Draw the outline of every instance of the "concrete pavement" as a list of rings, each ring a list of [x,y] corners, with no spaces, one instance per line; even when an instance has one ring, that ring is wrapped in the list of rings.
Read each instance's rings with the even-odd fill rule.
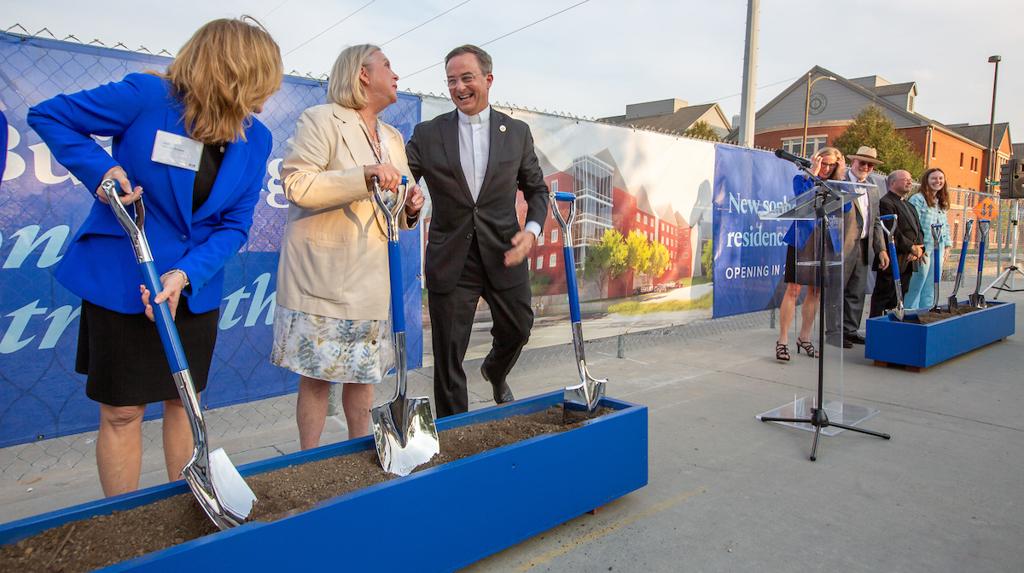
[[[615,338],[587,344],[593,373],[610,379],[609,394],[650,407],[650,483],[646,488],[469,567],[469,571],[941,571],[1024,571],[1024,422],[1017,415],[1024,403],[1022,333],[921,373],[875,367],[863,358],[863,346],[844,351],[845,399],[881,410],[865,427],[893,434],[891,442],[848,432],[822,439],[817,463],[807,461],[812,436],[807,432],[761,423],[754,416],[815,388],[815,362],[795,353],[789,365],[774,361],[774,332],[768,329],[767,312],[632,334],[624,338],[625,358],[617,358]],[[0,450],[0,522],[99,497],[90,433]],[[208,413],[213,441],[241,463],[296,450],[293,395]],[[518,396],[534,395],[566,384],[575,376],[569,346],[563,345],[526,351],[509,381]],[[163,481],[158,422],[146,422],[145,486]],[[471,380],[472,408],[489,405],[489,389],[475,377]],[[430,393],[428,369],[412,373],[411,392]],[[343,438],[343,426],[334,421],[324,441]],[[1024,312],[1017,310],[1017,329],[1024,327]],[[999,297],[1024,304],[1020,294]],[[466,366],[475,375],[475,361]]]

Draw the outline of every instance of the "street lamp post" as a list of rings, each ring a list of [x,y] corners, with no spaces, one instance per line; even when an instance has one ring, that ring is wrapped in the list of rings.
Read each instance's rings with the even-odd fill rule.
[[[992,96],[990,123],[989,162],[988,168],[987,187],[988,192],[992,194],[995,184],[996,154],[994,138],[994,120],[999,63],[1002,57],[998,55],[993,55],[988,58],[988,63],[995,63]]]
[[[801,149],[801,155],[809,158],[806,148],[808,135],[809,110],[811,89],[816,82],[824,79],[835,80],[835,77],[831,76],[818,76],[811,80],[812,72],[808,72],[807,76],[805,100],[805,109],[803,125],[803,133]]]

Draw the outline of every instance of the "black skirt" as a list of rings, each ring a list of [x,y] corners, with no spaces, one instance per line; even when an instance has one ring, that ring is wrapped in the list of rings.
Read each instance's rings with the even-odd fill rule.
[[[179,398],[156,326],[143,314],[124,314],[101,307],[83,300],[80,322],[76,363],[76,372],[87,375],[86,393],[91,400],[112,406],[140,405]],[[189,365],[192,378],[197,392],[205,390],[216,339],[220,309],[198,314],[191,313],[183,296],[177,309],[175,322]]]

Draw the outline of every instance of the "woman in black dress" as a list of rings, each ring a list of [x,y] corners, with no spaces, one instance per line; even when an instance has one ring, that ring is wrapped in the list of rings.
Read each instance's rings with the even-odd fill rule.
[[[28,120],[57,158],[97,198],[55,273],[60,283],[83,299],[76,370],[87,375],[86,394],[101,405],[96,455],[102,489],[108,497],[137,489],[141,465],[141,424],[147,403],[164,403],[163,444],[169,480],[177,479],[192,453],[191,431],[156,330],[150,319],[152,311],[132,247],[99,189],[102,180],[114,178],[127,193],[120,200],[127,205],[138,200],[145,189],[146,231],[163,287],[155,302],[168,301],[181,337],[197,392],[205,388],[216,340],[225,264],[245,242],[265,175],[272,140],[269,130],[253,116],[281,85],[282,67],[278,45],[261,26],[243,20],[223,19],[204,24],[184,46],[164,74],[129,74],[123,80],[74,94],[59,95],[30,109]],[[107,154],[90,135],[113,136],[113,154]]]
[[[808,290],[801,310],[801,327],[796,341],[797,353],[802,350],[811,358],[817,357],[817,351],[810,339],[820,297],[819,288],[816,281],[816,265],[797,265],[797,260],[816,260],[815,249],[818,242],[814,222],[795,221],[784,240],[788,244],[784,278],[786,289],[779,311],[779,336],[776,346],[776,358],[780,361],[789,361],[788,334],[796,313],[796,304],[804,285]],[[825,147],[813,154],[811,171],[822,179],[841,180],[845,178],[845,158],[837,148]],[[797,175],[793,181],[794,193],[798,195],[811,189],[814,185],[806,175]]]

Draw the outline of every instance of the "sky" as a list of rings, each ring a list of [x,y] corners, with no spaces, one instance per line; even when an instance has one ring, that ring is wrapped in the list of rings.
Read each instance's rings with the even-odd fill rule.
[[[172,2],[140,0],[1,0],[0,30],[19,23],[32,34],[45,27],[60,39],[70,34],[85,42],[100,41],[175,53],[195,29],[210,19],[250,14],[261,20],[281,46],[286,70],[318,76],[327,72],[340,50],[349,45],[369,42],[381,45],[400,77],[400,90],[445,95],[443,57],[451,48],[464,43],[483,45],[495,60],[491,102],[586,117],[622,115],[627,104],[675,97],[693,104],[718,102],[729,119],[740,111],[747,0],[524,0],[512,3],[489,0],[177,0]],[[860,0],[843,2],[760,0],[756,108],[760,108],[816,64],[848,78],[877,74],[895,83],[914,81],[918,84],[916,111],[943,123],[989,123],[994,66],[986,61],[990,55],[1001,54],[995,121],[1009,121],[1014,141],[1024,141],[1024,50],[1019,16],[1020,0]]]

